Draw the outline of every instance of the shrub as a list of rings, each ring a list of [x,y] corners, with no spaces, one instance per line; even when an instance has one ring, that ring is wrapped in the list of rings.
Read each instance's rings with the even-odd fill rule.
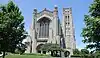
[[[71,54],[70,53],[69,51],[65,51],[64,54],[65,57],[67,57]]]

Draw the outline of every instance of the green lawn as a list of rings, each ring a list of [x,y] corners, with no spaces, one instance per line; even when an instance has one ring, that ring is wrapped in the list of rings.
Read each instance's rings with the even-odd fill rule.
[[[51,56],[43,55],[20,55],[16,54],[14,55],[6,55],[5,58],[49,58]]]

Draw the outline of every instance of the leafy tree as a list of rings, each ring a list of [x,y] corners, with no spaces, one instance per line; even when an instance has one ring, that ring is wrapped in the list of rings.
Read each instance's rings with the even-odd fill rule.
[[[86,49],[81,49],[81,53],[84,54],[89,54],[89,51]]]
[[[78,49],[74,49],[73,52],[74,56],[76,54],[80,54],[80,51]]]
[[[86,45],[86,48],[93,49],[93,47],[96,51],[99,50],[100,50],[100,0],[94,0],[94,1],[90,6],[89,12],[87,16],[86,14],[84,20],[85,21],[85,25],[87,25],[83,28],[82,35],[84,38],[83,42],[85,43],[89,43]]]
[[[23,19],[24,21],[23,15],[22,17],[21,12],[18,7],[19,6],[16,6],[12,1],[8,1],[10,2],[6,5],[1,5],[0,8],[0,51],[4,52],[3,53],[3,58],[4,58],[5,54],[5,52],[13,52],[13,54],[16,48],[18,43],[21,42],[22,42],[23,38],[24,40],[26,36],[26,32],[24,28],[24,24]]]
[[[27,47],[25,44],[21,43],[19,43],[16,48],[15,53],[21,54],[20,55],[24,53]]]

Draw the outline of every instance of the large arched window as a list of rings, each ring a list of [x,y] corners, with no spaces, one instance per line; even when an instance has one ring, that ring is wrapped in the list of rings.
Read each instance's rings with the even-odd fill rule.
[[[38,21],[39,25],[39,38],[48,38],[49,34],[49,26],[50,20],[48,18],[44,17],[42,18]]]

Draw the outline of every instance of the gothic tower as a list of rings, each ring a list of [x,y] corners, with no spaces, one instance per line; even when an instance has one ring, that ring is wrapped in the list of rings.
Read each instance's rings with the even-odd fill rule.
[[[65,39],[65,43],[66,49],[70,51],[72,53],[70,54],[74,54],[72,52],[74,51],[72,50],[76,48],[75,45],[76,45],[75,42],[74,27],[73,25],[72,12],[72,8],[63,8],[63,17],[62,24],[63,34]]]

